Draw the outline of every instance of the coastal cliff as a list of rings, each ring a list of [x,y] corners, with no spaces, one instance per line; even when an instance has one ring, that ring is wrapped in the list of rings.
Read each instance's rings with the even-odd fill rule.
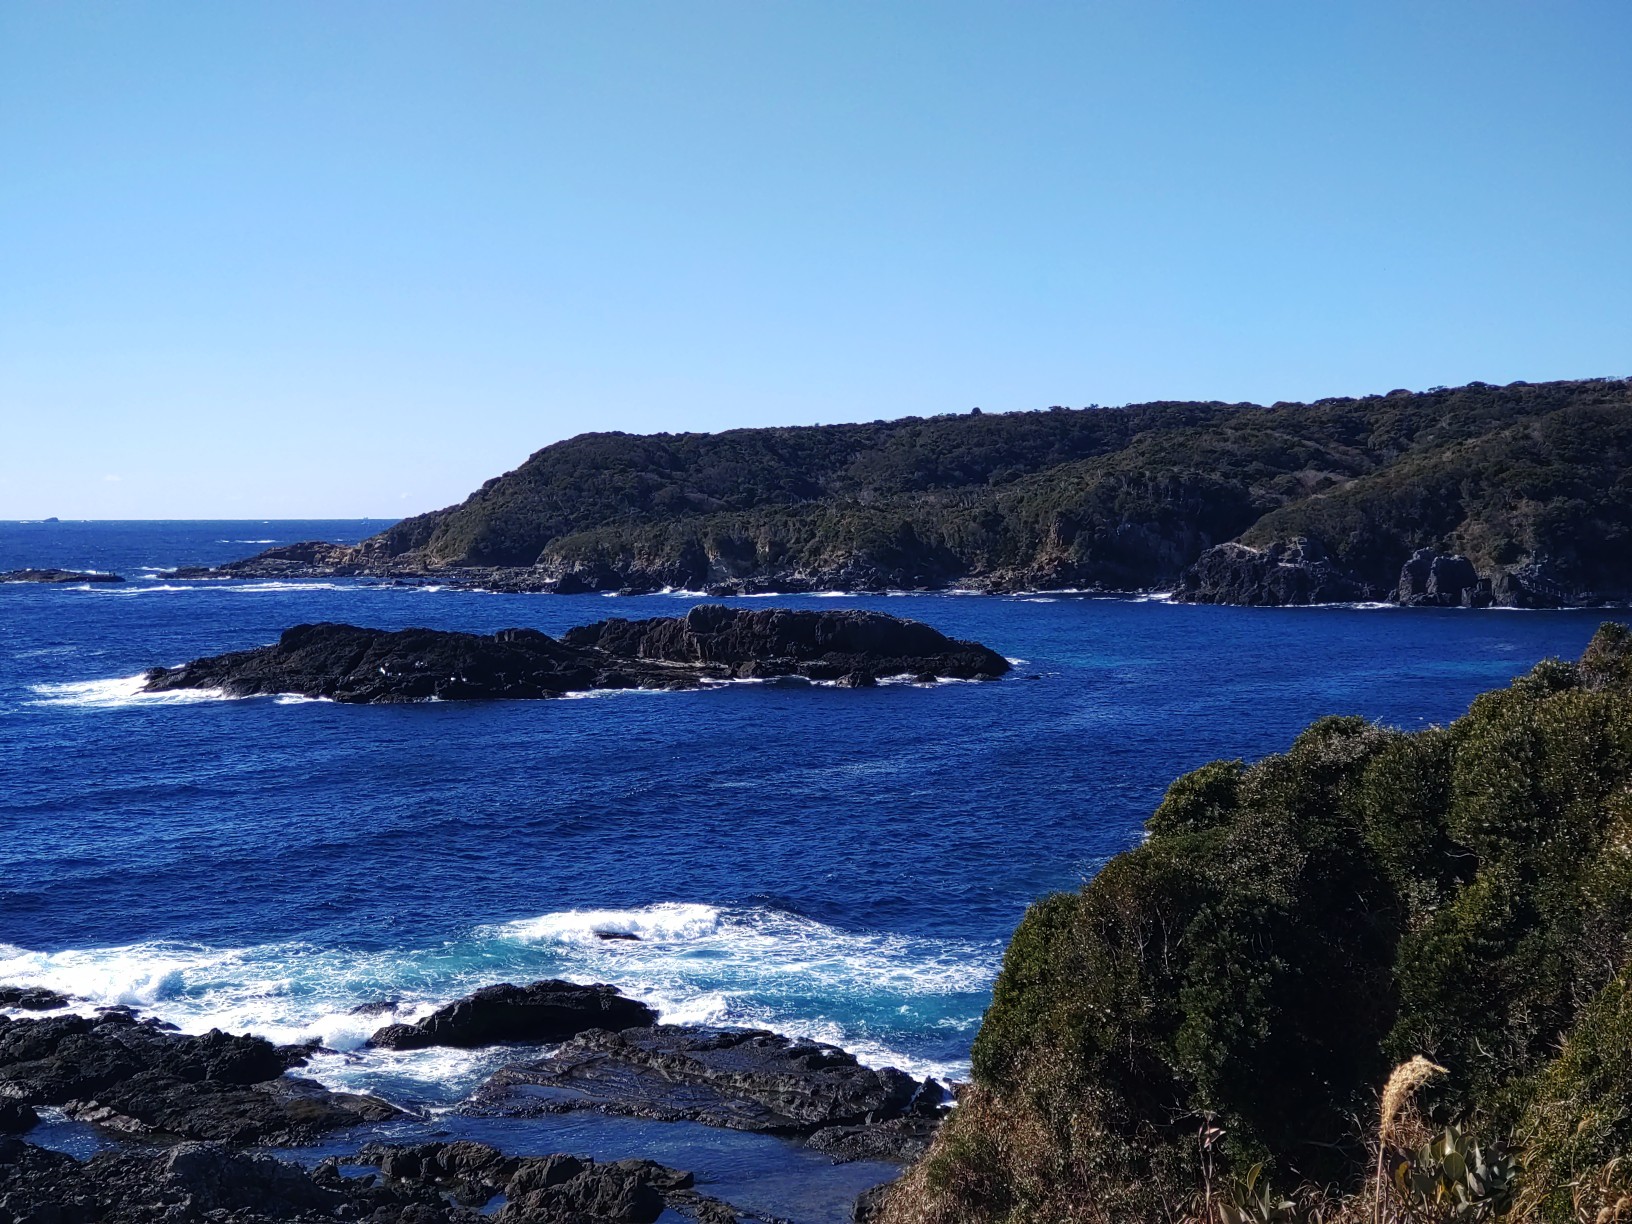
[[[1632,1198],[1632,1051],[1628,1045],[1632,972],[1632,630],[1606,623],[1577,662],[1545,661],[1447,726],[1409,734],[1351,718],[1326,718],[1307,729],[1285,753],[1250,764],[1220,760],[1177,779],[1148,823],[1148,843],[1113,860],[1083,889],[1036,903],[1016,932],[974,1048],[974,1081],[924,1159],[886,1196],[879,1218],[889,1224],[1006,1221],[1497,1219],[1556,1222],[1619,1219]],[[1462,1215],[1435,1214],[1447,1201],[1471,1204]]]
[[[1626,601],[1632,584],[1632,381],[1595,379],[1498,387],[1485,384],[1291,404],[1164,403],[675,435],[586,434],[546,447],[455,506],[410,518],[353,547],[306,541],[220,567],[177,571],[176,577],[360,575],[459,582],[501,590],[562,592],[708,589],[712,594],[965,587],[980,589],[1173,590],[1186,601],[1279,604],[1365,599],[1423,602],[1403,574],[1424,555],[1472,567],[1472,582],[1433,594],[1435,604],[1538,606]]]

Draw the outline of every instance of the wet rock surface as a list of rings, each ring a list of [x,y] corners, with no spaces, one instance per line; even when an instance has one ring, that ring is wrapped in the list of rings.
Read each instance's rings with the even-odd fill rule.
[[[822,1134],[818,1147],[840,1159],[901,1159],[920,1149],[940,1119],[942,1094],[938,1084],[929,1089],[895,1068],[871,1069],[837,1047],[756,1030],[732,1030],[680,1025],[584,1032],[541,1059],[501,1068],[472,1096],[463,1111],[484,1116],[532,1116],[583,1109],[667,1121],[688,1120],[712,1126],[806,1138]]]
[[[396,1024],[379,1029],[370,1039],[369,1045],[402,1051],[437,1046],[470,1048],[507,1042],[559,1043],[590,1029],[621,1029],[655,1024],[657,1014],[646,1005],[625,997],[613,985],[580,985],[558,980],[546,980],[523,986],[501,984],[483,988],[413,1024]]]
[[[0,583],[42,583],[46,584],[69,583],[117,583],[125,581],[122,576],[109,573],[67,570],[52,568],[26,568],[0,572]]]
[[[491,636],[426,629],[390,631],[330,623],[297,626],[283,632],[277,644],[200,659],[173,669],[154,669],[145,676],[147,692],[193,689],[219,690],[235,697],[287,693],[356,704],[492,698],[545,698],[582,690],[642,688],[677,689],[736,678],[796,676],[863,686],[882,675],[971,678],[1001,676],[1010,666],[1001,656],[979,644],[952,640],[926,625],[875,612],[841,611],[738,610],[701,605],[683,617],[636,621],[613,620],[570,630],[560,641],[531,628],[503,630]]]
[[[0,1007],[29,1011],[53,1010],[67,1007],[71,1001],[68,997],[50,989],[33,987],[0,986]]]
[[[642,1159],[599,1161],[569,1155],[513,1156],[476,1141],[365,1145],[351,1156],[328,1159],[314,1169],[279,1158],[266,1147],[309,1147],[326,1134],[400,1118],[399,1110],[375,1098],[339,1093],[291,1074],[315,1047],[274,1045],[258,1037],[214,1032],[193,1036],[117,1008],[92,1016],[0,1017],[0,1221],[34,1224],[168,1224],[354,1220],[385,1224],[648,1224],[669,1212],[707,1224],[777,1224],[697,1191],[690,1174]],[[374,1041],[400,1049],[436,1044],[470,1047],[514,1041],[560,1044],[544,1058],[503,1068],[463,1110],[491,1117],[527,1117],[584,1109],[664,1121],[681,1119],[801,1140],[835,1161],[904,1161],[921,1154],[943,1113],[941,1086],[891,1070],[867,1069],[840,1048],[758,1032],[654,1025],[651,1010],[611,988],[548,981],[482,989],[413,1025],[386,1026]],[[112,1146],[83,1161],[27,1141],[40,1119],[37,1106],[98,1127]],[[632,1017],[636,1023],[617,1031],[597,1026]]]
[[[377,1098],[335,1092],[286,1072],[304,1061],[308,1049],[275,1046],[258,1037],[229,1035],[216,1030],[200,1036],[184,1035],[120,1012],[108,1012],[95,1019],[74,1015],[12,1020],[0,1016],[0,1099],[29,1107],[54,1106],[69,1116],[127,1136],[216,1140],[239,1144],[302,1144],[332,1130],[395,1117],[399,1111]]]
[[[752,1224],[727,1204],[697,1192],[688,1173],[643,1160],[600,1162],[563,1155],[514,1158],[479,1143],[461,1142],[400,1146],[368,1145],[347,1161],[327,1160],[313,1171],[263,1153],[235,1151],[224,1144],[184,1143],[167,1149],[131,1148],[102,1153],[85,1162],[12,1139],[0,1138],[0,1220],[22,1224],[256,1224],[266,1221],[364,1221],[375,1224],[650,1224],[669,1209],[703,1224]]]

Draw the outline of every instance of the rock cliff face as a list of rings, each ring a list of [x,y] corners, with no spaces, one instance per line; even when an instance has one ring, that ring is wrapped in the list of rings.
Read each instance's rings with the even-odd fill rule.
[[[589,433],[545,448],[455,506],[410,518],[352,548],[307,541],[213,569],[178,571],[176,577],[364,575],[385,580],[434,581],[516,591],[649,591],[670,586],[715,594],[964,587],[983,589],[1173,590],[1213,602],[1308,602],[1325,596],[1384,598],[1418,549],[1466,557],[1500,603],[1504,581],[1536,597],[1586,604],[1632,597],[1632,493],[1632,382],[1618,378],[1495,387],[1486,384],[1292,404],[1157,403],[1119,408],[916,418],[868,424],[652,436]],[[1273,575],[1220,545],[1288,549],[1322,547],[1331,568],[1277,558],[1302,574]]]
[[[1373,598],[1376,594],[1368,587],[1336,568],[1317,541],[1302,538],[1260,549],[1232,542],[1209,549],[1183,575],[1172,597],[1179,602],[1277,606],[1346,602]]]
[[[286,631],[274,645],[197,660],[173,669],[155,669],[147,674],[147,692],[205,688],[239,696],[290,693],[356,704],[492,698],[540,698],[593,689],[693,688],[705,682],[761,676],[795,676],[867,686],[882,676],[996,678],[1010,669],[1003,657],[979,644],[950,639],[926,625],[875,612],[745,611],[700,605],[683,618],[604,622],[571,630],[559,641],[533,629],[509,629],[490,636],[424,629],[386,631],[339,624],[300,625]]]

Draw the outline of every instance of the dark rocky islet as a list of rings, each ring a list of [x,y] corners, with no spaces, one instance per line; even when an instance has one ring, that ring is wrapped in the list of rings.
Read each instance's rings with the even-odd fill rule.
[[[273,645],[197,660],[177,668],[151,670],[146,677],[147,692],[193,689],[219,690],[233,696],[296,694],[356,704],[490,698],[541,698],[599,689],[688,689],[714,680],[795,678],[865,687],[887,676],[972,679],[1000,677],[1010,666],[1002,656],[980,644],[951,639],[926,625],[870,611],[739,610],[703,604],[681,617],[635,621],[611,620],[570,630],[558,640],[534,629],[509,629],[490,636],[426,629],[391,631],[328,623],[292,627]]]
[[[0,583],[78,584],[83,583],[119,583],[125,580],[118,574],[90,571],[80,571],[51,568],[26,568],[0,572]]]
[[[579,985],[558,980],[545,980],[524,986],[502,983],[480,989],[413,1024],[394,1024],[380,1029],[369,1039],[370,1046],[406,1051],[436,1046],[471,1048],[502,1043],[555,1044],[592,1029],[619,1029],[656,1024],[656,1012],[608,985]]]

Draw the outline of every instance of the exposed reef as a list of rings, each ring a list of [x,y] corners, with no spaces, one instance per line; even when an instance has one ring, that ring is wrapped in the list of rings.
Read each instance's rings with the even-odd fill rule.
[[[306,1168],[255,1148],[308,1146],[328,1133],[401,1118],[396,1108],[375,1098],[336,1092],[287,1073],[315,1051],[217,1031],[193,1037],[116,1008],[97,1017],[0,1018],[0,1220],[47,1224],[199,1224],[365,1220],[378,1224],[648,1224],[671,1211],[704,1224],[753,1224],[758,1218],[697,1191],[691,1174],[638,1158],[604,1162],[563,1154],[518,1157],[478,1142],[379,1143],[360,1133],[354,1153]],[[889,1068],[874,1071],[836,1047],[766,1033],[656,1024],[651,1010],[610,986],[551,981],[485,987],[413,1025],[387,1026],[372,1044],[399,1050],[437,1044],[470,1047],[514,1043],[543,1047],[546,1054],[500,1069],[460,1110],[485,1117],[523,1117],[583,1108],[666,1121],[684,1120],[799,1139],[836,1160],[904,1161],[924,1151],[946,1111],[942,1087]],[[22,1140],[48,1106],[122,1141],[84,1161]],[[0,987],[14,1005],[34,992]]]
[[[701,1224],[735,1224],[752,1218],[696,1190],[691,1174],[645,1160],[598,1161],[561,1154],[515,1158],[473,1141],[408,1145],[370,1144],[345,1161],[327,1160],[311,1170],[264,1153],[237,1151],[223,1144],[187,1142],[165,1149],[127,1148],[100,1153],[86,1162],[13,1139],[0,1138],[0,1220],[31,1224],[301,1224],[345,1220],[384,1224],[652,1224],[669,1209]]]
[[[52,1106],[74,1119],[132,1136],[226,1141],[235,1144],[303,1144],[331,1130],[394,1118],[399,1111],[378,1098],[333,1092],[312,1081],[287,1074],[312,1053],[305,1047],[279,1047],[255,1036],[232,1036],[215,1030],[200,1036],[184,1035],[117,1009],[94,1018],[72,1015],[17,1019],[0,1016],[0,1099],[30,1108]]]
[[[870,1069],[838,1047],[757,1030],[724,1029],[687,1025],[658,1025],[584,1032],[541,1058],[501,1068],[478,1090],[464,1108],[480,1115],[522,1117],[584,1109],[665,1121],[692,1121],[712,1126],[805,1138],[837,1159],[904,1159],[922,1149],[944,1110],[943,1089],[931,1079],[921,1083],[895,1068]]]
[[[103,572],[77,571],[50,568],[27,568],[0,572],[0,583],[76,584],[81,583],[117,583],[125,581],[121,575]]]
[[[508,629],[491,636],[426,629],[390,631],[329,623],[297,626],[284,632],[276,644],[197,660],[173,669],[153,669],[146,676],[147,692],[193,689],[220,690],[232,696],[296,694],[356,704],[490,698],[541,698],[597,689],[683,689],[728,679],[793,676],[865,686],[884,676],[995,678],[1010,670],[1006,659],[982,645],[950,639],[926,625],[871,611],[736,610],[705,604],[681,617],[632,622],[613,620],[570,630],[560,641],[533,629]]]

